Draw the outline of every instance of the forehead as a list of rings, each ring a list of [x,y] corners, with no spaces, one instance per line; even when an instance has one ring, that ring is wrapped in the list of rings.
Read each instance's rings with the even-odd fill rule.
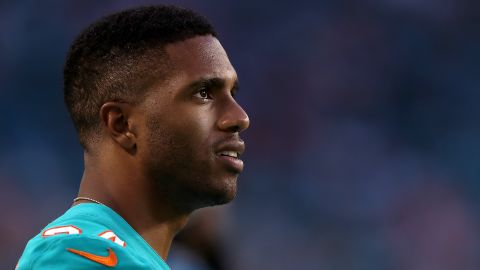
[[[183,41],[170,44],[164,47],[169,58],[169,62],[177,74],[190,80],[194,80],[206,77],[216,77],[228,80],[236,80],[237,76],[235,71],[229,60],[225,51],[218,40],[214,37],[210,35],[199,36]]]

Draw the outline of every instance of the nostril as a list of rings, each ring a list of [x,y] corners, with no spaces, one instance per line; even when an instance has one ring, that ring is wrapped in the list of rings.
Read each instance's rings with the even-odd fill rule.
[[[220,130],[222,130],[226,132],[233,133],[239,133],[243,131],[248,128],[248,125],[244,125],[239,123],[238,124],[220,127]]]
[[[229,131],[233,133],[235,133],[241,131],[241,127],[239,125],[235,125],[235,126],[230,127]]]

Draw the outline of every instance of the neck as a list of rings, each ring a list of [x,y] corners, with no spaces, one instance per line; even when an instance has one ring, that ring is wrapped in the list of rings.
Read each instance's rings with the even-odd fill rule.
[[[168,203],[162,203],[152,199],[153,196],[148,196],[152,191],[145,178],[138,174],[140,170],[130,167],[126,164],[107,164],[103,164],[97,160],[94,162],[85,156],[85,170],[81,183],[78,197],[87,197],[97,201],[111,208],[129,223],[157,253],[161,257],[166,261],[171,244],[176,233],[182,229],[188,221],[189,213],[174,210]],[[79,200],[74,204],[87,202],[84,200]],[[108,170],[108,168],[115,168],[115,170]]]
[[[171,219],[167,221],[158,223],[159,222],[152,223],[149,225],[144,224],[140,225],[133,224],[129,222],[132,227],[136,229],[136,230],[155,251],[165,260],[167,259],[168,253],[174,237],[186,224],[188,220],[188,215],[183,217],[179,217],[175,219]]]

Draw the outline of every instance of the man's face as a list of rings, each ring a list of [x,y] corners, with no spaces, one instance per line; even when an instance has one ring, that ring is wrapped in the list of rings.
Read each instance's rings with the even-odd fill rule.
[[[237,186],[237,177],[243,169],[243,162],[237,157],[243,153],[244,145],[238,134],[249,126],[249,120],[247,115],[234,98],[237,85],[237,75],[219,41],[211,36],[199,36],[185,41],[173,43],[165,47],[171,66],[172,73],[166,81],[149,93],[143,104],[145,111],[145,137],[140,136],[137,147],[148,176],[153,181],[155,196],[168,196],[169,200],[188,208],[196,208],[229,202],[235,197]]]

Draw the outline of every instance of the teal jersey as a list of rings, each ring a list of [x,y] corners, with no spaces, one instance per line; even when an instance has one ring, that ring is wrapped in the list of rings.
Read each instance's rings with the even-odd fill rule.
[[[141,236],[120,216],[107,206],[93,203],[83,203],[72,207],[63,215],[48,225],[36,236],[29,241],[19,261],[16,270],[50,270],[61,269],[65,270],[84,269],[148,269],[171,270],[163,260]]]

